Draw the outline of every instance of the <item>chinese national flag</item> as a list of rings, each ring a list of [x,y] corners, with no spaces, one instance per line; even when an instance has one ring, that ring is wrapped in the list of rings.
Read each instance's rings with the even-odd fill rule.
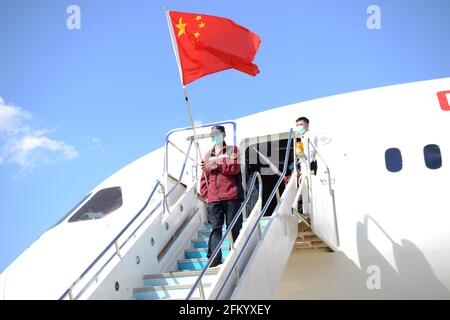
[[[177,45],[183,85],[186,85],[203,76],[220,71],[232,68],[254,76],[259,72],[258,66],[252,63],[259,47],[261,41],[258,35],[228,19],[209,15],[180,12],[176,12],[170,11],[169,15],[174,37]]]

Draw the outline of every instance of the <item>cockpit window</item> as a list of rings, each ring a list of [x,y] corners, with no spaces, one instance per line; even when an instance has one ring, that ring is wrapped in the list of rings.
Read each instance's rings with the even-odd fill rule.
[[[439,146],[434,144],[429,144],[431,145],[426,145],[424,148],[424,155],[425,161],[427,168],[432,169],[438,169],[442,166],[442,162],[441,153]]]
[[[387,170],[391,172],[399,172],[402,168],[402,156],[400,150],[397,148],[391,148],[386,150],[385,155],[385,161]]]
[[[121,187],[111,187],[99,191],[87,202],[67,221],[70,222],[75,222],[79,221],[88,220],[100,219],[120,208],[123,204],[122,200],[122,196]]]

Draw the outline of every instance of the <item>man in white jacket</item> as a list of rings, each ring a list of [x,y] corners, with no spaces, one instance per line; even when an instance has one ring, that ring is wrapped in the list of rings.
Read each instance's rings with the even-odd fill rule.
[[[305,150],[309,150],[308,159],[310,164],[310,168],[313,174],[316,175],[317,169],[317,162],[315,158],[316,152],[314,148],[306,145],[308,140],[317,148],[318,144],[318,140],[316,135],[309,130],[309,119],[305,117],[301,117],[296,120],[297,133],[297,137],[300,138],[303,143]]]

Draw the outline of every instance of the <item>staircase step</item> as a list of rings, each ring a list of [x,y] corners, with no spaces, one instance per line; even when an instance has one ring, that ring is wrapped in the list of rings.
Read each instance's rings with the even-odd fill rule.
[[[298,234],[300,236],[316,236],[316,234],[314,232],[310,231],[299,231]]]
[[[302,241],[322,241],[321,239],[316,236],[302,236],[300,235],[296,238],[299,239]]]
[[[211,232],[211,224],[204,224],[204,228],[198,231],[198,239],[191,240],[192,248],[185,250],[185,255],[186,259],[178,260],[177,264],[180,271],[169,272],[144,276],[144,287],[134,289],[133,294],[135,299],[140,300],[153,300],[168,299],[172,300],[179,299],[185,299],[193,284],[198,277],[201,271],[208,262],[207,253],[208,242]],[[212,289],[211,285],[221,266],[210,268],[205,273],[203,284],[205,293],[207,297]],[[227,238],[222,245],[222,255],[224,259],[230,252],[230,243]],[[193,295],[192,299],[201,299],[199,288],[197,288]],[[267,225],[271,217],[264,217],[261,221],[263,228]],[[222,236],[226,231],[226,225],[222,229]]]
[[[204,229],[206,229],[210,231],[211,229],[212,231],[212,228],[211,224],[207,223],[204,224]],[[223,224],[222,230],[224,231],[226,230],[226,226],[224,225]]]
[[[301,232],[308,232],[312,231],[310,226],[309,226],[304,223],[299,223],[298,226],[298,231]]]
[[[294,249],[293,250],[297,252],[334,252],[328,247],[308,247],[302,248],[294,247]]]
[[[320,251],[332,251],[328,246],[327,244],[326,244],[311,231],[309,232],[299,232],[299,234],[294,245],[294,249],[297,250],[311,250],[324,249]]]
[[[203,229],[199,231],[198,232],[199,237],[204,237],[209,238],[211,234],[211,229]],[[226,232],[226,230],[223,230],[222,233],[222,237]]]
[[[199,234],[196,240],[208,241],[210,237],[209,235],[205,236],[204,234]],[[225,234],[222,234],[222,238],[223,236]]]
[[[271,217],[263,217],[261,220],[261,224],[265,227],[268,223],[270,221]],[[204,229],[209,230],[209,232],[212,228],[210,224],[209,223],[205,223],[204,225]],[[222,230],[226,230],[226,226],[224,225],[222,229]],[[243,223],[246,224],[246,221]]]
[[[172,300],[177,299],[185,299],[192,287],[192,285],[169,285],[167,286],[158,286],[139,288],[133,290],[134,298],[137,300],[164,300],[168,299]],[[210,284],[206,283],[203,285],[206,296],[211,292],[212,288]],[[193,298],[201,298],[199,288],[194,291]]]
[[[311,245],[312,247],[319,248],[328,248],[328,245],[321,241],[319,242],[312,242]]]
[[[177,262],[179,270],[199,270],[203,269],[206,265],[209,259],[207,258],[196,258],[194,259],[190,259],[178,260],[178,262]]]
[[[202,238],[204,239],[191,240],[192,248],[208,248],[208,239],[206,238]],[[230,245],[229,240],[225,240],[222,245],[222,248],[226,247],[230,247]]]
[[[193,249],[185,250],[185,255],[186,259],[205,258],[207,257],[207,252],[209,251],[205,248],[196,248],[198,249]],[[230,250],[229,247],[222,247],[222,256],[225,257],[229,254]]]
[[[148,275],[144,275],[144,286],[156,286],[179,285],[192,285],[196,280],[200,274],[202,270],[190,270],[188,271],[179,271]],[[214,267],[207,270],[203,278],[204,279],[203,283],[211,283],[212,279],[216,276],[220,268],[218,267]]]
[[[311,243],[310,242],[300,241],[296,241],[294,245],[297,248],[311,247]]]

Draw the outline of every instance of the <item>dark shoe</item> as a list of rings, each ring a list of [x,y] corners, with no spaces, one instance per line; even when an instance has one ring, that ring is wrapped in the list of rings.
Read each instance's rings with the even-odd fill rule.
[[[213,262],[210,266],[210,268],[212,268],[222,265],[222,262]]]

